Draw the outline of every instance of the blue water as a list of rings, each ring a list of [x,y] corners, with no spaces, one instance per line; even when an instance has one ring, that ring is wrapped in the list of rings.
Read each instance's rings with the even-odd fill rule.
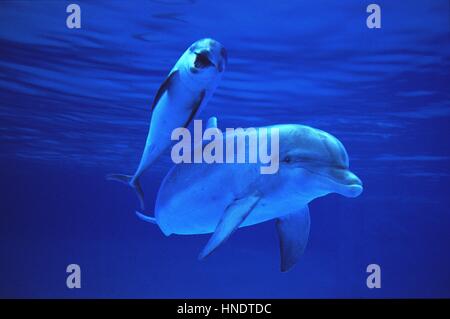
[[[67,1],[0,1],[0,297],[285,297],[289,298],[338,297],[450,297],[450,170],[450,92],[449,1],[376,1],[382,8],[382,29],[372,30],[365,26],[367,1],[116,1],[76,1],[82,9],[82,29],[69,29],[65,27]],[[201,263],[196,258],[209,236],[164,236],[155,226],[138,220],[133,211],[139,206],[134,192],[122,185],[104,180],[105,173],[132,173],[137,166],[146,137],[151,102],[158,87],[181,54],[192,42],[204,37],[216,38],[228,49],[229,65],[215,94],[199,117],[218,116],[220,128],[288,123],[301,123],[322,129],[341,139],[350,155],[351,169],[363,180],[365,188],[361,197],[351,199],[332,194],[311,203],[311,236],[304,256],[289,273],[280,273],[278,242],[273,221],[238,230],[217,252]],[[166,155],[142,178],[148,207],[153,207],[160,181],[172,164]],[[66,288],[66,265],[74,263],[82,266],[82,289]],[[373,263],[381,265],[381,289],[366,288],[366,266]]]

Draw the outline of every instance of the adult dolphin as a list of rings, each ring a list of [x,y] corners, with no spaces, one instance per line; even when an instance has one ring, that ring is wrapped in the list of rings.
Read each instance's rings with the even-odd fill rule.
[[[287,271],[295,264],[304,251],[309,236],[310,222],[308,203],[317,198],[330,193],[337,193],[347,197],[355,197],[362,193],[363,188],[361,180],[349,170],[349,159],[344,146],[333,136],[323,131],[306,126],[289,124],[269,127],[279,129],[279,168],[277,173],[269,175],[260,174],[259,163],[233,164],[176,164],[164,179],[157,196],[154,218],[137,213],[143,220],[157,224],[165,235],[176,234],[183,235],[213,233],[209,241],[199,256],[200,259],[206,257],[225,241],[237,228],[256,224],[275,219],[280,240],[281,260],[281,271]],[[231,138],[235,139],[236,133],[222,136],[224,145]],[[259,129],[252,134],[258,134]]]
[[[207,38],[194,42],[182,55],[158,90],[151,106],[151,116],[149,130],[143,153],[138,167],[134,175],[113,174],[107,175],[107,179],[123,182],[135,189],[139,198],[141,209],[144,209],[144,196],[139,179],[146,169],[158,158],[161,153],[171,145],[171,134],[174,129],[180,127],[187,127],[199,110],[206,105],[218,84],[227,64],[227,54],[225,48],[218,42],[212,39]]]

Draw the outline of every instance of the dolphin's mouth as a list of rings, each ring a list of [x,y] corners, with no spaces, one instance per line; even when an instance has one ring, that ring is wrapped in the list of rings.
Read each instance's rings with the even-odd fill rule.
[[[331,170],[327,175],[337,186],[337,192],[345,196],[350,197],[357,197],[362,193],[363,189],[363,184],[361,180],[353,173],[347,169],[337,168]]]
[[[346,175],[344,179],[340,180],[343,185],[352,186],[362,186],[362,181],[353,173],[347,170],[345,170]]]
[[[336,192],[344,196],[349,197],[357,197],[362,193],[363,189],[363,184],[361,180],[353,173],[346,168],[342,167],[333,167],[324,172],[318,172],[313,170],[309,170],[311,173],[325,177],[331,182]]]
[[[209,54],[207,51],[203,51],[199,53],[195,53],[196,55],[196,57],[194,63],[195,68],[199,69],[203,69],[208,67],[212,67],[216,65],[211,61],[210,57],[209,59]]]

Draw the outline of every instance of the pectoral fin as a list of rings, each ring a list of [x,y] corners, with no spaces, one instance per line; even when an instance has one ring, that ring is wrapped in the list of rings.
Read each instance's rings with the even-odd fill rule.
[[[163,94],[169,90],[173,83],[179,71],[177,70],[175,71],[173,71],[164,81],[161,85],[157,92],[155,96],[151,107],[151,111],[153,111],[157,105]]]
[[[194,100],[192,105],[191,108],[191,112],[188,119],[187,120],[183,126],[184,127],[186,128],[190,123],[196,114],[202,103],[204,99],[206,93],[205,90],[203,90],[198,97]]]
[[[202,259],[206,257],[210,254],[219,246],[228,239],[231,235],[242,223],[256,205],[260,199],[259,194],[255,193],[253,194],[236,200],[228,206],[223,215],[214,232],[207,244],[199,255],[199,259]]]
[[[288,271],[298,260],[303,253],[307,244],[310,230],[310,215],[308,206],[306,206],[293,213],[282,217],[278,219],[276,224],[280,242],[281,268],[282,273]]]

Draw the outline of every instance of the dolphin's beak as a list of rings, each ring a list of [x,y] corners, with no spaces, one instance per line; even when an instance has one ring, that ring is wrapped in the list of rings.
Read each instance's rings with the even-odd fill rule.
[[[221,58],[215,55],[211,49],[209,49],[205,51],[209,61],[210,61],[212,67],[216,68],[218,72],[222,72],[224,68],[224,63]]]
[[[349,171],[347,171],[346,178],[345,178],[343,186],[345,187],[345,191],[343,195],[349,197],[356,197],[360,195],[362,193],[363,189],[363,185],[361,180],[353,173]]]
[[[333,169],[329,171],[329,176],[334,183],[336,192],[344,196],[353,198],[358,196],[362,193],[363,189],[363,185],[361,180],[353,173],[347,169],[337,168],[338,169]]]

